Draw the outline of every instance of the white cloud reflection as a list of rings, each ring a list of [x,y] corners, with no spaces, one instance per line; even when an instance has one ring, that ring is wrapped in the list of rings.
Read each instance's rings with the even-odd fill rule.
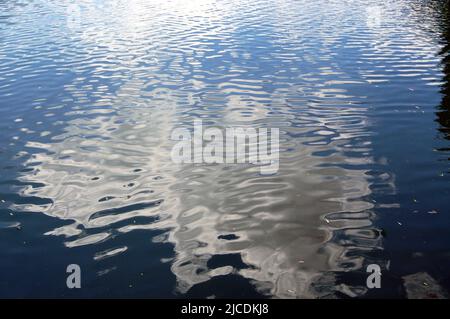
[[[235,273],[252,280],[259,289],[277,297],[321,297],[340,292],[356,295],[365,293],[358,287],[334,286],[334,272],[361,268],[364,257],[346,255],[350,249],[370,250],[380,248],[380,240],[370,229],[374,204],[367,199],[371,192],[368,165],[373,163],[368,107],[360,103],[366,96],[355,96],[346,85],[354,83],[333,59],[332,40],[316,47],[305,45],[303,49],[319,60],[312,63],[291,51],[296,47],[278,46],[278,41],[252,23],[252,3],[243,2],[187,1],[132,1],[116,6],[119,23],[111,25],[100,11],[86,20],[79,36],[79,54],[89,59],[71,66],[78,78],[64,89],[74,98],[74,107],[68,111],[64,131],[47,143],[29,141],[27,146],[34,149],[33,158],[25,164],[35,169],[20,176],[20,181],[43,183],[43,187],[22,189],[22,196],[36,196],[53,200],[50,205],[16,204],[16,210],[39,212],[74,223],[50,231],[46,234],[64,236],[67,248],[107,241],[112,233],[124,234],[137,229],[167,229],[165,236],[153,239],[173,243],[176,256],[171,267],[178,280],[178,289],[181,293],[216,276]],[[190,126],[198,116],[213,125],[229,126],[236,125],[279,127],[282,133],[279,173],[273,176],[259,176],[257,166],[177,166],[170,161],[170,132],[177,126]],[[215,256],[237,254],[247,267],[224,266],[210,268],[207,263]],[[126,252],[129,247],[113,247],[92,257],[96,260]],[[104,84],[87,91],[92,74],[104,78]],[[240,28],[254,28],[259,37],[255,40],[254,32],[238,34]],[[337,232],[346,236],[346,245],[332,237]],[[268,6],[261,13],[277,20]],[[240,22],[239,14],[249,14],[249,21]],[[265,73],[264,61],[270,64],[269,73]],[[269,54],[262,59],[257,49]],[[299,63],[305,65],[303,70],[295,70]],[[245,47],[253,41],[258,48]],[[316,64],[333,66],[322,69]],[[233,240],[223,239],[232,234]]]

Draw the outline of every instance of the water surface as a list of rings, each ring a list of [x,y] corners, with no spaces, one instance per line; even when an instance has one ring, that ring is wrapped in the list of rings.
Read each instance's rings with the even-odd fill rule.
[[[0,1],[0,297],[280,297],[285,298],[412,297],[408,283],[418,283],[428,297],[444,296],[450,288],[450,186],[449,31],[448,1],[227,0],[115,1],[41,1]],[[171,132],[178,127],[190,128],[197,118],[210,127],[280,128],[280,169],[275,175],[262,175],[254,165],[182,165],[171,162]],[[66,266],[75,263],[82,267],[82,289],[69,290],[66,286]],[[382,268],[382,289],[366,288],[366,266],[375,263]]]

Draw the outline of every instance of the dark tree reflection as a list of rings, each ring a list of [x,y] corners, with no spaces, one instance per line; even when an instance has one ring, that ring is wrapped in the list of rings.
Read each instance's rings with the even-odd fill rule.
[[[446,139],[450,139],[450,1],[446,0],[447,1],[438,1],[437,5],[439,6],[441,30],[442,34],[442,39],[444,42],[444,46],[439,54],[442,56],[443,69],[444,75],[444,83],[442,87],[443,98],[437,112],[437,120],[440,125],[439,131],[443,133]]]

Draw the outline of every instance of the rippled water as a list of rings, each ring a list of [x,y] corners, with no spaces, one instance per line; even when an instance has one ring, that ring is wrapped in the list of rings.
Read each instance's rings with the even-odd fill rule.
[[[450,290],[449,156],[450,152],[449,64],[450,18],[448,1],[280,0],[102,1],[86,0],[75,3],[64,1],[0,1],[0,282],[0,297],[412,297],[408,283],[417,283],[430,298]],[[253,165],[181,165],[171,162],[172,129],[191,126],[199,117],[208,126],[280,128],[280,170],[275,175],[263,175]],[[82,289],[69,290],[66,286],[67,264],[78,263],[82,270]],[[382,289],[366,288],[366,266],[375,263],[382,267]]]

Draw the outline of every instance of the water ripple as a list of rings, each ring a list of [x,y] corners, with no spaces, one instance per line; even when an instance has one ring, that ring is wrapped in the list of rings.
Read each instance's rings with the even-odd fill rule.
[[[176,279],[176,292],[184,295],[212,279],[238,275],[247,279],[258,293],[274,297],[305,297],[360,296],[368,293],[363,281],[348,279],[342,274],[351,271],[363,279],[365,265],[375,260],[385,268],[389,261],[382,257],[383,235],[374,222],[377,210],[400,207],[395,197],[391,202],[375,202],[377,194],[397,194],[395,174],[380,158],[375,149],[377,119],[409,108],[412,93],[419,103],[442,82],[433,27],[435,13],[423,14],[427,7],[420,1],[276,1],[264,0],[80,1],[75,8],[67,1],[10,1],[0,3],[0,66],[1,128],[4,134],[0,145],[5,166],[14,165],[0,181],[0,197],[8,200],[1,205],[18,214],[43,214],[66,222],[42,233],[61,237],[67,249],[85,249],[98,276],[107,277],[122,270],[113,261],[132,254],[149,235],[154,244],[170,243],[174,254],[168,266]],[[211,126],[280,127],[280,171],[272,176],[260,176],[258,168],[248,165],[176,165],[170,159],[172,129],[191,126],[198,117]],[[1,218],[0,233],[22,224]],[[368,21],[367,6],[383,12],[377,21]],[[100,270],[95,265],[108,263],[110,267]],[[411,124],[411,117],[403,117],[404,125]],[[164,265],[163,259],[152,261]]]

